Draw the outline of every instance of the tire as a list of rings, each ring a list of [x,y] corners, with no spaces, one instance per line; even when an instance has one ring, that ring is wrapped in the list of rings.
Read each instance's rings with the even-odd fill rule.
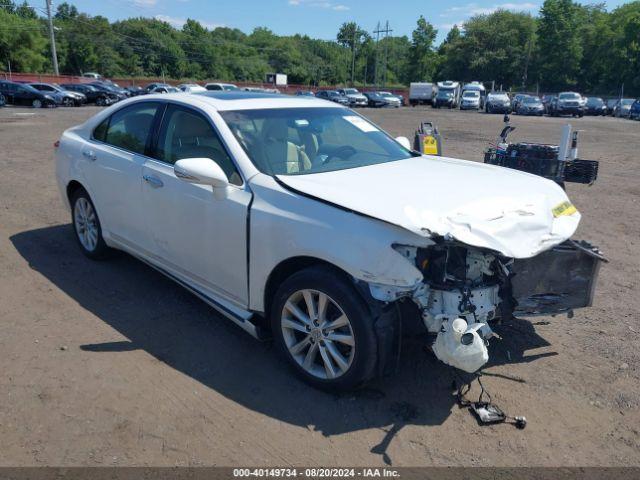
[[[373,316],[352,284],[338,272],[328,267],[321,266],[308,268],[292,275],[279,287],[273,299],[271,311],[271,324],[274,340],[279,350],[300,378],[316,388],[333,391],[352,390],[362,386],[375,375],[378,357]],[[313,305],[312,310],[318,312],[322,297],[326,306],[324,315],[309,315],[309,301]],[[321,327],[324,325],[333,325],[333,330]]]
[[[65,107],[69,107],[73,106],[75,102],[71,98],[65,97],[62,101],[62,105]]]
[[[93,203],[89,195],[84,189],[80,188],[73,195],[71,201],[71,208],[72,222],[74,229],[76,239],[83,253],[88,257],[94,260],[101,260],[107,258],[112,251],[105,243],[102,234],[101,225]]]
[[[98,97],[96,100],[96,106],[105,106],[106,104],[106,98],[104,97]]]
[[[41,108],[43,107],[43,103],[39,98],[38,100],[37,98],[32,101],[32,107],[35,108]]]

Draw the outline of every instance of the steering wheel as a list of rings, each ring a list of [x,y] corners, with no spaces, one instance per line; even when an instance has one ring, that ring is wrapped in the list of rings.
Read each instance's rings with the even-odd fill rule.
[[[334,158],[339,158],[343,160],[347,159],[351,156],[357,153],[357,150],[351,146],[345,145],[338,148],[331,152],[323,162],[323,164],[327,164]]]

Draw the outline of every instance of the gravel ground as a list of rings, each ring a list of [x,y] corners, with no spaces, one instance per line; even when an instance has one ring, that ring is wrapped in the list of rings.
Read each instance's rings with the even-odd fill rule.
[[[94,106],[72,109],[0,109],[0,320],[0,379],[0,465],[278,465],[385,465],[603,466],[640,464],[639,286],[640,272],[640,123],[610,118],[559,119],[514,117],[515,139],[556,143],[567,120],[581,131],[581,156],[601,161],[601,175],[595,186],[569,185],[568,193],[584,216],[577,237],[589,240],[602,248],[611,262],[603,266],[594,306],[567,317],[519,320],[500,329],[504,340],[491,342],[492,361],[483,382],[498,405],[511,415],[525,415],[529,423],[524,431],[505,424],[481,428],[455,401],[452,370],[436,361],[416,339],[405,341],[400,373],[355,394],[332,395],[315,391],[296,380],[268,342],[258,343],[180,287],[126,254],[107,262],[93,263],[79,253],[53,176],[52,145],[64,129],[83,121],[98,110]],[[477,161],[501,128],[501,116],[418,107],[362,112],[393,134],[411,136],[421,120],[435,120],[444,136],[444,154]]]

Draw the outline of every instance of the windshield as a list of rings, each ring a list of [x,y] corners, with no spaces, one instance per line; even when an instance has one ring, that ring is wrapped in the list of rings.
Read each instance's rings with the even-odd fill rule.
[[[228,91],[240,90],[239,89],[237,86],[228,84],[230,85],[223,85],[223,90]]]
[[[562,93],[559,95],[559,99],[563,100],[572,99],[580,99],[580,95],[576,93]]]
[[[496,100],[509,101],[509,99],[508,95],[504,94],[490,94],[489,97],[492,100]]]
[[[349,89],[345,89],[344,91],[346,95],[353,94],[357,94],[359,93],[357,89],[351,88]]]
[[[597,98],[591,97],[587,99],[587,104],[592,105],[601,105],[604,103],[602,99],[601,98]]]
[[[539,99],[535,97],[526,97],[525,99],[524,97],[523,103],[528,104],[537,104],[541,103],[540,99]]]
[[[629,106],[633,104],[634,102],[634,100],[632,99],[622,99],[621,104],[624,106]]]
[[[365,119],[349,110],[341,108],[319,108],[289,108],[231,111],[219,112],[255,166],[261,171],[269,175],[299,175],[341,170],[395,161],[411,157],[412,153]]]
[[[453,95],[453,91],[448,89],[440,89],[437,94],[438,97],[452,97]]]
[[[479,92],[475,91],[467,91],[463,93],[463,97],[466,98],[478,98],[479,96]]]

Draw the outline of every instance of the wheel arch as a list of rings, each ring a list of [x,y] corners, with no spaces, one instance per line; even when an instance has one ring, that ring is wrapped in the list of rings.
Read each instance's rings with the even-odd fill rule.
[[[344,270],[336,265],[328,261],[317,257],[309,256],[294,256],[286,259],[277,264],[270,273],[265,284],[263,299],[264,310],[265,316],[269,316],[273,298],[279,286],[290,276],[302,270],[315,266],[324,266],[332,270],[339,275],[353,282],[353,277]]]
[[[66,187],[66,193],[68,201],[69,201],[69,205],[71,205],[71,201],[76,192],[77,192],[82,189],[83,190],[87,191],[86,189],[79,181],[75,180],[70,180],[72,181],[69,181]]]

